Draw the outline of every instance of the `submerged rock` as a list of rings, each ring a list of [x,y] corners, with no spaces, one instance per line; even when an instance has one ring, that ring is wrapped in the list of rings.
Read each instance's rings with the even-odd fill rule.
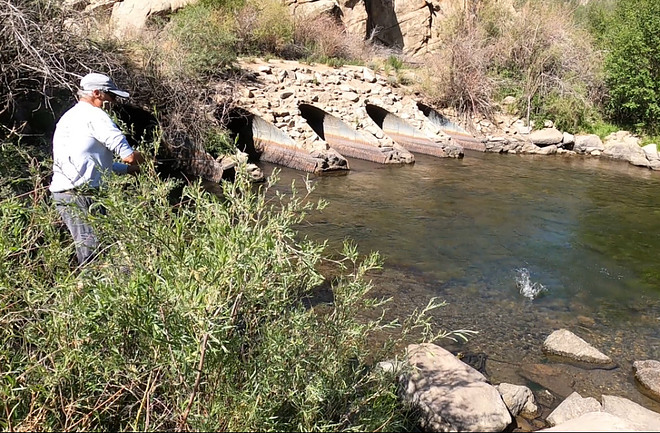
[[[543,347],[544,352],[582,363],[594,364],[602,366],[613,367],[612,359],[601,352],[579,337],[568,330],[564,329],[560,329],[549,335],[544,342]]]
[[[660,361],[654,360],[645,360],[643,361],[635,361],[633,364],[633,369],[635,377],[644,390],[647,395],[655,400],[660,401]]]

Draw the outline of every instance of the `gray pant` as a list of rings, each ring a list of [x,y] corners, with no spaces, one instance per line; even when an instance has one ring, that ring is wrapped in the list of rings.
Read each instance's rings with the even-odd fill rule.
[[[90,208],[95,201],[93,197],[72,192],[62,192],[60,193],[52,193],[53,200],[59,213],[74,239],[75,246],[78,263],[81,265],[85,264],[92,260],[96,254],[99,247],[99,241],[93,229],[87,221],[87,217],[90,213]],[[94,210],[94,214],[105,214],[105,209],[101,207],[95,206]]]

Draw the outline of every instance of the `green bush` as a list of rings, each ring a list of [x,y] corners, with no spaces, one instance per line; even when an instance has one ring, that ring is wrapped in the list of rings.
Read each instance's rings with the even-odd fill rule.
[[[660,130],[660,50],[660,4],[655,0],[641,0],[636,2],[619,1],[617,5],[607,33],[607,46],[609,50],[605,64],[606,76],[609,92],[608,112],[614,120],[633,130],[657,134]]]
[[[416,425],[397,399],[394,377],[371,367],[418,328],[431,340],[430,325],[416,314],[380,349],[370,347],[369,336],[394,325],[360,318],[367,309],[380,308],[383,302],[370,298],[366,272],[381,265],[376,253],[360,259],[356,247],[347,243],[343,257],[333,262],[340,266],[339,276],[325,285],[318,269],[325,245],[298,239],[292,227],[303,220],[306,213],[323,206],[295,192],[288,197],[252,186],[241,169],[234,183],[223,183],[223,197],[208,194],[197,184],[183,186],[181,197],[172,208],[172,192],[179,187],[174,181],[159,181],[151,170],[137,178],[112,178],[98,196],[107,211],[107,217],[92,218],[105,248],[101,257],[87,267],[71,272],[69,265],[73,250],[43,192],[35,201],[13,196],[0,201],[0,392],[1,428],[8,430],[170,430],[174,429],[247,431],[376,430],[410,430]],[[332,290],[332,303],[322,303],[314,295],[319,290]]]
[[[227,14],[221,9],[201,3],[183,9],[172,17],[171,26],[167,28],[168,42],[163,49],[164,55],[171,61],[180,56],[183,67],[181,71],[177,70],[173,74],[184,73],[191,76],[200,75],[216,75],[235,61],[237,53],[236,49],[237,39],[231,23],[227,18]]]

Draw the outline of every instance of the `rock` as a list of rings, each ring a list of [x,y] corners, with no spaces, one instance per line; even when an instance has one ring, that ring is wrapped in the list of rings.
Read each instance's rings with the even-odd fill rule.
[[[547,155],[556,154],[557,152],[557,145],[552,145],[541,147],[537,152],[537,154],[542,155]]]
[[[638,382],[642,387],[647,395],[655,400],[660,401],[660,361],[654,360],[646,360],[644,361],[635,361],[633,364],[634,375]]]
[[[605,412],[590,412],[550,428],[538,430],[540,432],[617,432],[619,431],[624,432],[635,431],[635,425],[626,420]]]
[[[627,161],[636,166],[650,167],[650,164],[647,158],[646,152],[639,146],[640,139],[632,135],[626,131],[621,131],[611,134],[605,139],[603,155],[614,159]]]
[[[562,142],[563,138],[563,133],[553,127],[533,131],[529,134],[528,138],[531,142],[540,147],[543,147],[551,145],[556,145]]]
[[[547,417],[547,422],[549,422],[551,426],[556,426],[578,417],[586,413],[593,412],[599,412],[602,408],[600,403],[593,397],[584,398],[576,392],[573,392]]]
[[[371,83],[376,83],[377,80],[375,75],[374,74],[371,70],[367,68],[363,68],[362,74],[362,78],[364,82]]]
[[[573,150],[578,153],[585,154],[585,153],[590,154],[594,151],[600,151],[604,150],[604,146],[599,136],[594,134],[589,134],[587,135],[576,135]]]
[[[572,149],[573,146],[575,142],[575,136],[572,134],[565,132],[563,133],[562,142],[562,147],[566,148],[567,149]]]
[[[498,432],[503,430],[513,421],[499,393],[486,379],[481,373],[461,361],[449,352],[434,344],[414,344],[408,346],[407,361],[411,368],[411,373],[401,376],[403,400],[420,409],[422,427],[428,431]]]
[[[132,31],[139,30],[144,28],[147,20],[150,16],[166,13],[171,13],[189,4],[195,3],[198,0],[170,0],[166,1],[160,0],[124,0],[113,5],[111,17],[111,22],[115,30],[118,34],[123,35]]]
[[[582,339],[566,329],[561,329],[554,332],[546,338],[543,345],[543,349],[546,353],[563,357],[580,362],[599,365],[612,365],[612,360]]]
[[[537,154],[540,149],[540,147],[530,142],[525,142],[527,143],[524,143],[521,149],[520,148],[521,153]]]
[[[502,397],[505,404],[513,416],[516,417],[521,414],[525,415],[532,418],[535,416],[538,410],[532,391],[526,386],[515,385],[506,383],[502,383],[496,386],[496,388]]]
[[[652,143],[642,147],[642,150],[645,152],[647,160],[649,161],[649,167],[654,170],[660,170],[660,155],[658,152],[657,145],[654,143]]]
[[[606,395],[602,395],[602,411],[606,412],[628,421],[638,426],[637,430],[646,431],[657,431],[660,427],[660,414],[645,408],[634,402],[621,397]]]
[[[552,392],[563,398],[568,397],[573,391],[573,387],[575,384],[575,379],[566,372],[566,367],[561,365],[539,364],[524,364],[520,371],[520,375],[525,378],[540,385],[545,388],[544,392],[539,393],[539,399],[543,398],[542,402],[546,406],[551,406],[551,399],[554,399]],[[549,389],[552,393],[548,393]]]

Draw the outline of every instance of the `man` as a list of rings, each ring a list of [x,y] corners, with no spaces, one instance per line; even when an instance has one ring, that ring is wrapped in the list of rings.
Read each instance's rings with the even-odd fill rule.
[[[94,191],[98,189],[105,174],[110,171],[120,174],[134,174],[139,172],[139,166],[144,160],[143,156],[132,148],[124,135],[103,109],[107,105],[115,102],[117,97],[128,98],[130,93],[120,90],[108,76],[97,73],[91,73],[81,78],[78,103],[64,114],[57,123],[53,138],[53,173],[50,190],[57,209],[74,239],[78,264],[83,265],[93,259],[99,244],[97,237],[86,219],[94,200]],[[115,154],[124,163],[114,162]]]

